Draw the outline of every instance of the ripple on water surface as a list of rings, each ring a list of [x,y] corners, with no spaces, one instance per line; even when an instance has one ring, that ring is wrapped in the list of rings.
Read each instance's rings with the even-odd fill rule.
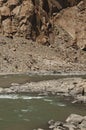
[[[42,99],[44,97],[38,96],[22,96],[15,94],[9,94],[5,95],[0,95],[0,99]]]
[[[30,95],[12,94],[8,94],[10,95],[4,94],[6,95],[0,95],[0,130],[20,130],[18,129],[25,130],[32,130],[36,128],[42,127],[46,127],[47,122],[51,119],[57,120],[61,120],[61,121],[66,119],[69,114],[74,113],[79,114],[86,115],[86,112],[85,107],[78,105],[80,104],[75,105],[68,102],[63,99],[59,98],[56,96],[42,96]]]

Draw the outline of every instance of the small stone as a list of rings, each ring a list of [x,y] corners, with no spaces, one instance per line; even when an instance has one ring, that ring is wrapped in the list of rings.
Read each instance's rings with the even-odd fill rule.
[[[39,128],[36,130],[45,130],[40,128]]]
[[[53,120],[52,120],[48,121],[49,126],[50,125],[52,125],[56,122]]]
[[[17,83],[12,83],[11,86],[19,86],[19,84]]]

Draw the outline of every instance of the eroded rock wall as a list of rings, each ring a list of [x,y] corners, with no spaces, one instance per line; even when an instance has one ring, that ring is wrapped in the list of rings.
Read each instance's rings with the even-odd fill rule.
[[[28,38],[28,39],[33,38],[31,39],[36,40],[36,36],[37,38],[43,31],[43,35],[47,35],[48,38],[49,34],[50,33],[52,32],[52,17],[53,13],[56,13],[63,8],[65,8],[69,6],[72,6],[76,4],[81,0],[45,0],[47,1],[43,0],[0,0],[0,34],[5,36],[10,37],[16,36]],[[46,37],[45,39],[42,40],[46,40]]]

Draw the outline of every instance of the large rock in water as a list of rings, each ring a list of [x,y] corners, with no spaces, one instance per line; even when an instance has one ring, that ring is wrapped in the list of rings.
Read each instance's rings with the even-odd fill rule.
[[[66,122],[73,124],[75,124],[76,125],[81,123],[83,119],[83,116],[82,116],[75,114],[71,114],[66,120]]]

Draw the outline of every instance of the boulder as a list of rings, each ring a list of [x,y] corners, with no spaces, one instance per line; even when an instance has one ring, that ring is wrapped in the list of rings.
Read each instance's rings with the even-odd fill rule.
[[[67,123],[75,124],[76,125],[82,122],[83,118],[84,117],[76,114],[71,114],[66,120]]]
[[[1,7],[0,8],[1,16],[8,17],[11,15],[10,10],[7,6],[3,6]]]
[[[36,40],[37,43],[40,44],[45,45],[49,45],[49,38],[43,34],[42,34],[38,36]]]
[[[48,120],[48,125],[54,125],[55,121],[54,120],[50,120],[49,122]]]
[[[86,96],[78,95],[76,98],[78,102],[81,102],[86,103]]]
[[[53,129],[54,130],[67,130],[67,128],[59,126]]]
[[[39,128],[36,130],[43,130],[45,129]]]
[[[22,0],[8,0],[8,3],[9,7],[17,6],[21,1]]]
[[[67,123],[62,126],[64,126],[68,128],[68,130],[75,130],[76,128],[76,126],[72,124],[68,123]]]
[[[20,19],[24,18],[25,17],[29,17],[33,11],[33,7],[34,7],[32,4],[31,0],[29,0],[29,2],[27,1],[23,1],[23,5],[22,3],[21,8],[19,14]]]
[[[12,19],[9,18],[5,19],[2,23],[3,27],[2,25],[3,29],[3,33],[5,36],[9,36],[10,33],[11,35],[12,31],[11,20]]]
[[[52,130],[62,130],[62,128],[55,128]]]
[[[83,120],[81,124],[78,126],[81,128],[85,128],[86,130],[86,120]]]

